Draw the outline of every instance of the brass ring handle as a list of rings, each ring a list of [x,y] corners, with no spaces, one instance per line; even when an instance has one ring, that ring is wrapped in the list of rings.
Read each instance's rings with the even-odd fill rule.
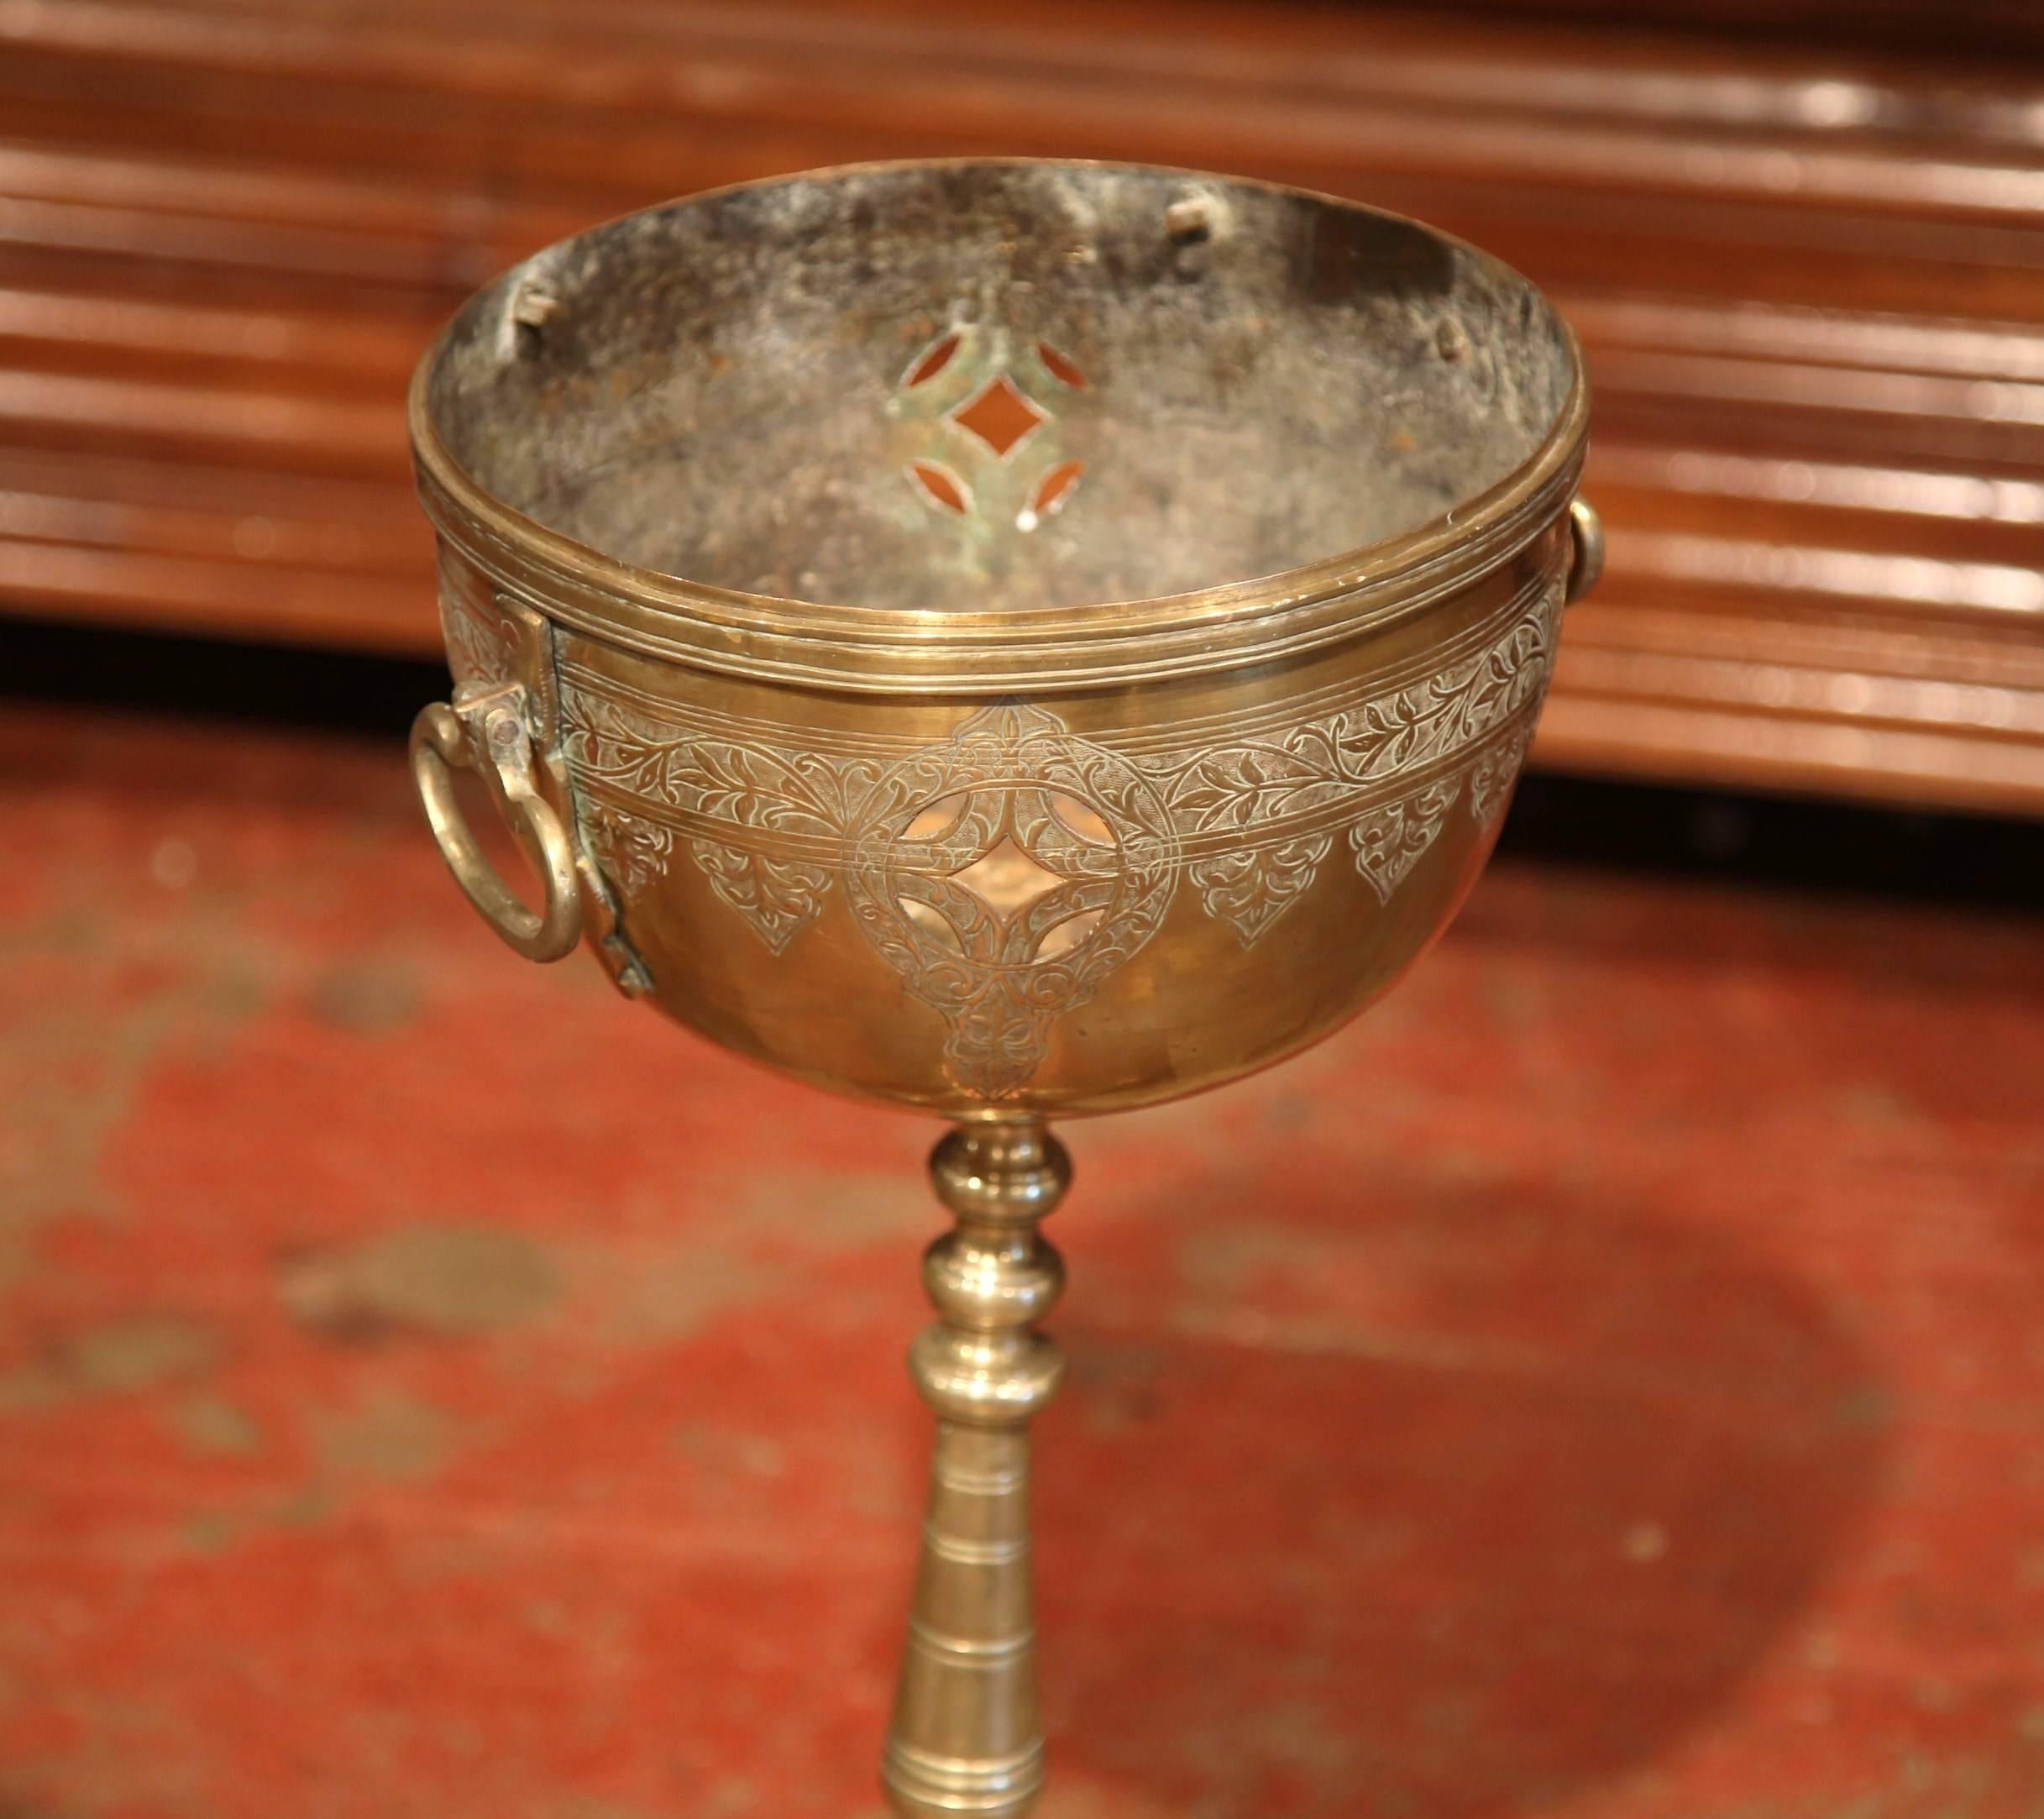
[[[440,852],[462,890],[493,930],[515,951],[534,962],[556,962],[573,951],[581,938],[582,915],[573,849],[558,815],[534,789],[531,742],[522,716],[512,700],[500,697],[463,713],[442,702],[423,708],[412,724],[409,753],[417,789]],[[454,799],[451,771],[456,766],[480,775],[544,885],[544,909],[535,912],[511,892],[480,848]]]
[[[1599,514],[1588,501],[1579,495],[1572,500],[1570,509],[1571,558],[1565,589],[1564,605],[1574,605],[1596,587],[1605,567],[1605,535]]]

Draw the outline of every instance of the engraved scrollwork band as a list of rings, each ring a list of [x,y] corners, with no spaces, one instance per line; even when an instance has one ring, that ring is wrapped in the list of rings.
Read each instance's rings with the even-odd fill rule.
[[[578,786],[584,841],[626,902],[654,888],[684,847],[720,899],[779,954],[818,916],[836,883],[873,950],[946,1025],[946,1065],[960,1087],[992,1100],[1015,1093],[1041,1065],[1053,1025],[1156,934],[1182,878],[1246,949],[1260,941],[1313,885],[1340,839],[1371,890],[1386,904],[1459,806],[1487,827],[1501,812],[1523,759],[1555,650],[1563,584],[1549,576],[1523,595],[1502,623],[1448,664],[1283,725],[1162,747],[1110,747],[1076,733],[1046,707],[1004,701],[970,714],[944,742],[893,754],[870,746],[831,751],[775,741],[772,729],[639,700],[615,681],[563,664],[561,693],[563,748]]]

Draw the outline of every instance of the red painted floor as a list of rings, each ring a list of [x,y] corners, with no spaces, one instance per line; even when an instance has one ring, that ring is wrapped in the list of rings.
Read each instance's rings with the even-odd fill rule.
[[[16,711],[0,731],[0,1807],[3,1819],[865,1819],[920,1499],[925,1426],[900,1362],[922,1311],[913,1255],[934,1222],[918,1173],[930,1128],[834,1103],[748,1070],[613,998],[593,964],[533,969],[490,939],[445,879],[383,746]],[[1053,1226],[1073,1274],[1056,1325],[1077,1368],[1040,1435],[1040,1551],[1056,1819],[1465,1819],[1533,1813],[1581,1819],[2035,1819],[2044,1811],[2044,936],[2036,923],[1613,878],[1500,864],[1439,950],[1386,1008],[1302,1062],[1190,1106],[1073,1129],[1080,1183]]]

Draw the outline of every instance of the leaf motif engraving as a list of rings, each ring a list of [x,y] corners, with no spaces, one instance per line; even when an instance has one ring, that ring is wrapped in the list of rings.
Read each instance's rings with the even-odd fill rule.
[[[1221,829],[1246,829],[1297,810],[1302,799],[1317,785],[1339,784],[1342,778],[1329,752],[1314,751],[1310,743],[1302,742],[1300,750],[1271,742],[1219,748],[1200,755],[1181,773],[1166,799],[1177,822],[1185,831],[1201,832]]]
[[[691,851],[719,899],[739,913],[774,954],[782,953],[793,936],[817,916],[831,881],[831,871],[822,866],[773,859],[757,852],[706,840],[691,841]]]
[[[456,700],[506,686],[514,679],[512,646],[515,632],[506,621],[492,616],[487,620],[444,595],[441,602],[441,619],[449,668],[454,680]]]
[[[709,820],[776,832],[834,836],[842,830],[846,794],[862,774],[858,766],[840,767],[816,753],[792,754],[745,742],[698,737],[618,702],[572,685],[563,694],[568,726],[563,744],[570,762],[585,778]]]
[[[665,775],[671,800],[705,818],[777,831],[828,835],[835,831],[831,819],[823,811],[808,778],[797,763],[762,747],[700,740],[676,748],[668,754]]]
[[[1503,812],[1533,740],[1529,731],[1496,742],[1484,752],[1470,774],[1470,810],[1478,823],[1486,828]]]
[[[1388,904],[1391,895],[1434,840],[1460,788],[1460,778],[1454,777],[1433,784],[1414,794],[1375,810],[1350,828],[1350,837],[1359,871],[1382,903]]]
[[[1230,923],[1245,950],[1251,948],[1313,882],[1332,846],[1332,837],[1322,835],[1301,837],[1270,848],[1223,853],[1193,862],[1187,875],[1200,891],[1206,912]]]
[[[1177,829],[1187,834],[1253,831],[1270,822],[1312,812],[1367,790],[1373,794],[1411,772],[1450,763],[1526,707],[1544,689],[1554,649],[1560,593],[1551,586],[1534,599],[1491,644],[1439,674],[1274,736],[1210,747],[1187,757],[1155,760],[1147,767],[1163,789]]]
[[[598,806],[581,819],[584,841],[595,857],[605,875],[626,900],[642,895],[664,876],[673,840],[673,831],[658,823],[633,815],[607,804]]]

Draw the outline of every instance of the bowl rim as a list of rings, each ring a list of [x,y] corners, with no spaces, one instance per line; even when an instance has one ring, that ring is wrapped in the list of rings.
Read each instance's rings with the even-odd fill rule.
[[[856,162],[717,186],[597,223],[505,270],[466,299],[423,351],[411,378],[406,409],[420,501],[440,535],[511,597],[578,632],[646,656],[762,679],[893,692],[1069,691],[1119,681],[1205,673],[1295,654],[1417,615],[1513,558],[1563,518],[1579,481],[1589,427],[1590,395],[1580,342],[1553,301],[1515,268],[1458,237],[1391,211],[1308,187],[1177,166],[1108,160],[961,156]],[[488,491],[467,472],[438,432],[428,402],[429,381],[460,317],[480,296],[558,248],[629,219],[746,191],[894,171],[1042,167],[1124,172],[1265,191],[1407,224],[1526,286],[1545,305],[1571,360],[1570,388],[1535,448],[1502,480],[1410,530],[1285,569],[1187,591],[1059,607],[925,609],[820,603],[747,592],[632,566],[549,527]]]

